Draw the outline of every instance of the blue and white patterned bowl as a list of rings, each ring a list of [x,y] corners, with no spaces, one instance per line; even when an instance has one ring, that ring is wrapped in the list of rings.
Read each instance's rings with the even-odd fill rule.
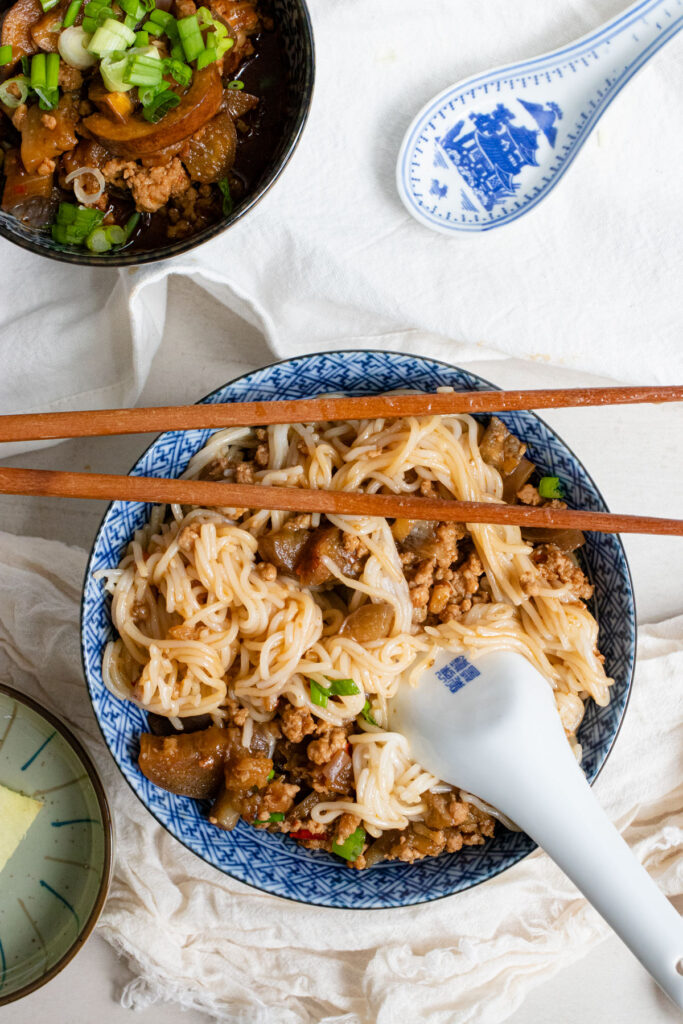
[[[362,872],[351,871],[334,855],[307,851],[285,836],[255,830],[241,822],[233,832],[223,832],[207,823],[207,805],[166,792],[149,783],[137,767],[138,735],[147,729],[146,716],[140,709],[111,695],[103,683],[101,669],[103,648],[112,635],[109,600],[93,573],[117,565],[134,531],[143,525],[152,509],[149,504],[114,502],[107,511],[95,541],[86,574],[81,623],[84,666],[93,706],[105,739],[127,782],[159,822],[189,849],[230,876],[272,894],[312,904],[344,908],[386,908],[420,903],[462,891],[510,867],[536,848],[528,836],[501,828],[487,844],[411,865],[396,862],[381,864]],[[481,378],[441,362],[390,352],[346,351],[295,358],[257,370],[213,392],[204,401],[212,403],[300,398],[333,391],[373,395],[403,387],[428,392],[446,384],[458,389],[488,390],[493,386]],[[584,565],[595,587],[594,612],[600,624],[600,648],[605,656],[607,672],[615,679],[610,705],[602,709],[590,702],[578,735],[584,750],[583,766],[590,781],[596,777],[614,742],[627,704],[635,657],[635,613],[630,575],[621,541],[616,536],[588,534]],[[588,473],[559,437],[538,417],[527,411],[501,415],[511,430],[529,444],[530,456],[544,473],[562,477],[571,506],[604,512],[606,503]],[[208,440],[211,430],[164,433],[150,446],[131,471],[136,476],[179,477],[192,455]]]

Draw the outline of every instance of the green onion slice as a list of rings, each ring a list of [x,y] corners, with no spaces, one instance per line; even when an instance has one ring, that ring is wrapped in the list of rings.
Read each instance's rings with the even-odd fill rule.
[[[186,59],[189,62],[196,59],[204,50],[204,42],[201,33],[198,20],[196,14],[191,16],[177,20],[177,27],[180,41],[184,51]]]
[[[163,65],[160,59],[137,54],[128,58],[126,69],[123,76],[124,80],[127,84],[141,86],[155,86],[161,82],[163,73]]]
[[[206,47],[197,55],[197,69],[200,70],[215,62],[218,58],[218,54],[216,49],[212,47]]]
[[[112,246],[117,246],[123,244],[127,239],[126,233],[124,228],[115,224],[110,226],[105,229],[108,240]]]
[[[332,852],[341,857],[349,861],[354,861],[359,857],[362,852],[366,837],[365,830],[359,826],[342,844],[332,843]]]
[[[62,27],[67,28],[73,26],[84,0],[72,0],[68,7],[64,18]]]
[[[4,66],[10,64],[12,61],[12,45],[4,45],[0,47],[0,66]]]
[[[107,18],[94,34],[88,46],[88,51],[100,57],[107,55],[117,50],[126,50],[135,43],[135,32],[123,24],[111,18]]]
[[[30,88],[30,80],[24,75],[19,75],[9,79],[0,85],[0,102],[11,109],[15,109],[25,102],[29,94]],[[19,96],[15,95],[15,89],[19,91]]]
[[[96,253],[102,253],[108,251],[112,248],[112,244],[109,240],[106,229],[102,227],[97,227],[86,237],[86,245],[89,250]]]
[[[180,97],[169,89],[166,89],[155,97],[148,106],[143,108],[143,117],[148,121],[152,123],[156,123],[162,119],[169,111],[179,105],[180,101]]]
[[[136,31],[135,42],[135,47],[145,47],[149,45],[149,32],[142,30],[137,32]]]
[[[47,84],[46,78],[47,74],[47,62],[45,53],[38,53],[33,56],[31,61],[30,84],[33,89],[40,88],[45,88]]]
[[[328,692],[332,695],[338,695],[342,696],[355,695],[361,693],[359,688],[352,679],[333,680],[328,678],[331,684]]]
[[[125,225],[126,241],[128,241],[136,228],[141,218],[141,214],[139,212],[135,212],[128,220]]]
[[[367,698],[365,704],[361,712],[362,717],[369,723],[379,728],[379,726],[377,722],[372,714],[371,707],[371,702]]]
[[[41,0],[41,6],[44,12],[48,12],[54,8],[59,2],[59,0]]]
[[[560,478],[552,476],[543,476],[539,482],[538,489],[539,495],[545,499],[560,499],[563,495]]]
[[[310,696],[312,704],[321,707],[327,707],[329,697],[329,693],[328,689],[322,686],[313,679],[309,679],[310,689]]]
[[[181,61],[171,58],[166,58],[163,62],[164,73],[171,74],[175,81],[182,86],[188,86],[192,79],[192,70],[189,65]]]
[[[266,781],[270,781],[274,778],[275,774],[275,770],[273,768],[266,777]]]
[[[60,61],[60,57],[59,53],[47,53],[46,64],[46,81],[48,90],[55,90],[58,86]]]
[[[218,181],[218,186],[223,196],[222,207],[222,212],[224,216],[228,216],[233,211],[233,205],[228,178],[227,177]]]
[[[237,80],[233,80],[227,84],[226,88],[229,90],[244,90],[244,82]]]

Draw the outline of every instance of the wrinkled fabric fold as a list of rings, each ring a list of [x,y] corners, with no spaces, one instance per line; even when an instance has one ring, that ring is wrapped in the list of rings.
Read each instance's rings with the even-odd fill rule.
[[[98,928],[127,959],[138,977],[123,991],[123,1005],[136,1008],[171,999],[232,1024],[376,1024],[492,1024],[507,1019],[533,987],[588,953],[609,933],[606,924],[540,850],[503,874],[467,892],[423,906],[359,913],[308,907],[257,892],[221,874],[191,854],[156,823],[125,784],[102,741],[82,677],[78,636],[79,602],[87,553],[53,541],[0,534],[0,677],[58,712],[83,738],[102,775],[112,807],[116,832],[115,870],[111,890]],[[683,892],[683,787],[680,783],[680,754],[683,738],[678,683],[683,672],[683,616],[639,629],[639,652],[633,693],[618,740],[594,788],[598,798],[664,892],[673,896]]]

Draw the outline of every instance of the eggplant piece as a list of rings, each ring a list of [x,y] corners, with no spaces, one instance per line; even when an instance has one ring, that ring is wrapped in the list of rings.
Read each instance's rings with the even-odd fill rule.
[[[437,529],[440,525],[438,521],[410,521],[406,520],[400,522],[410,522],[410,528],[407,534],[403,531],[403,536],[400,542],[400,551],[412,551],[422,559],[435,557],[440,545]]]
[[[328,568],[323,559],[328,558],[334,563],[342,574],[356,579],[361,573],[362,562],[357,556],[345,549],[341,530],[333,526],[324,526],[312,531],[296,565],[296,573],[301,583],[307,586],[321,585],[337,579]]]
[[[312,773],[312,777],[317,785],[324,788],[324,790],[344,794],[349,793],[353,785],[354,779],[352,759],[345,749],[341,749],[330,760],[321,766],[316,766]]]
[[[503,501],[510,503],[514,503],[518,492],[528,481],[536,469],[535,464],[523,456],[517,466],[508,474],[503,476]]]
[[[263,560],[272,564],[284,571],[293,572],[310,536],[310,531],[292,528],[285,526],[281,529],[264,534],[258,539],[258,552]]]
[[[46,226],[53,218],[57,203],[53,195],[53,175],[39,175],[27,172],[21,161],[18,150],[11,149],[6,152],[3,168],[5,181],[2,197],[1,208],[28,226],[37,228]]]
[[[38,47],[31,35],[31,29],[37,22],[43,18],[44,13],[40,0],[17,0],[6,13],[2,22],[2,29],[0,33],[0,46],[10,45],[12,49],[12,59],[11,64],[4,66],[0,71],[0,78],[10,74],[13,68],[23,56],[29,56],[37,52]]]
[[[181,158],[192,180],[207,184],[216,182],[227,176],[234,163],[237,146],[237,133],[233,122],[228,113],[222,113],[217,115],[185,144]]]
[[[347,636],[361,643],[382,639],[390,635],[395,613],[393,606],[387,603],[367,603],[357,609],[346,617],[339,631],[339,636]]]
[[[523,527],[521,532],[523,540],[536,544],[554,544],[564,553],[571,553],[585,544],[585,537],[582,531],[574,529],[527,527]]]
[[[181,733],[174,736],[157,736],[144,732],[140,737],[139,767],[144,775],[156,785],[173,793],[202,799],[212,797],[218,790],[223,779],[225,762],[232,740],[232,731],[215,726],[193,733]]]
[[[182,725],[181,731],[176,729],[167,717],[148,712],[147,719],[150,732],[156,736],[176,736],[180,733],[190,733],[205,730],[212,725],[212,720],[210,715],[189,716],[181,719]]]
[[[226,831],[231,831],[237,824],[242,812],[241,800],[234,792],[230,791],[223,787],[220,791],[209,813],[209,821],[214,825]]]
[[[527,446],[512,434],[501,420],[494,416],[489,422],[479,446],[482,459],[488,464],[494,467],[504,476],[509,475],[515,470],[525,453]]]
[[[21,129],[21,160],[29,174],[35,172],[45,160],[51,160],[77,146],[78,138],[74,130],[78,117],[77,102],[72,94],[65,94],[60,99],[57,107],[48,113],[58,122],[54,128],[47,128],[41,119],[46,115],[37,104],[29,107]]]
[[[188,90],[182,97],[179,105],[170,111],[156,125],[135,114],[124,123],[116,123],[102,113],[94,113],[84,119],[83,124],[86,130],[112,153],[132,159],[146,157],[187,139],[212,119],[217,112],[223,96],[221,76],[214,62],[196,73]]]
[[[220,111],[228,113],[234,122],[256,107],[259,103],[259,98],[242,90],[230,89],[225,89],[224,96],[221,104]]]
[[[37,49],[47,52],[58,52],[58,41],[62,23],[68,4],[63,0],[60,4],[47,12],[30,28],[30,35]]]

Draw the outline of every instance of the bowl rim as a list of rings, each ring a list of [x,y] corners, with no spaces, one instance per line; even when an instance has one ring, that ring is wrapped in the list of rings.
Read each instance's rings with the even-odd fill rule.
[[[475,888],[522,862],[540,847],[530,838],[531,848],[512,863],[496,868],[485,878],[480,879],[460,890],[408,901],[391,906],[362,906],[346,907],[277,893],[236,876],[210,862],[169,829],[167,825],[137,792],[111,751],[94,704],[85,652],[84,631],[87,581],[91,573],[91,564],[108,516],[117,502],[113,501],[108,504],[92,543],[86,566],[81,594],[79,628],[82,667],[89,698],[101,735],[116,764],[117,769],[137,799],[160,826],[188,851],[213,869],[254,890],[287,902],[339,911],[367,912],[397,911],[407,907],[424,905],[451,898]],[[200,398],[195,404],[203,404],[229,386],[249,378],[257,372],[286,364],[295,365],[299,362],[335,355],[363,355],[369,353],[393,357],[419,359],[450,370],[458,370],[477,379],[492,391],[504,390],[478,373],[434,357],[388,349],[349,348],[325,350],[281,358],[251,369],[231,379]],[[621,553],[633,610],[632,629],[632,660],[626,687],[623,709],[600,766],[588,784],[592,787],[609,759],[622,728],[630,702],[636,667],[638,642],[637,629],[637,614],[632,574],[621,535],[613,534]],[[595,481],[575,452],[551,426],[533,410],[523,410],[539,421],[581,467],[607,512],[609,507]],[[129,471],[128,476],[151,450],[162,436],[173,431],[161,431],[142,451]]]
[[[68,726],[56,715],[34,699],[14,688],[0,682],[0,693],[10,697],[37,714],[55,728],[71,747],[83,765],[95,793],[102,818],[104,841],[104,857],[97,895],[91,911],[77,936],[59,960],[41,977],[6,995],[0,994],[0,1007],[22,998],[40,988],[60,973],[77,954],[90,936],[101,914],[110,886],[113,862],[113,823],[106,794],[92,758]]]
[[[212,240],[239,221],[262,200],[285,170],[298,146],[309,117],[315,89],[316,53],[312,22],[307,0],[295,0],[302,18],[301,37],[304,42],[305,81],[296,115],[291,125],[287,144],[278,162],[266,175],[254,193],[246,197],[227,218],[223,219],[192,236],[150,251],[136,252],[123,250],[120,254],[97,256],[87,251],[62,251],[20,235],[11,230],[9,215],[0,216],[0,236],[26,250],[60,263],[100,268],[135,267],[153,263],[160,263],[187,253]]]

